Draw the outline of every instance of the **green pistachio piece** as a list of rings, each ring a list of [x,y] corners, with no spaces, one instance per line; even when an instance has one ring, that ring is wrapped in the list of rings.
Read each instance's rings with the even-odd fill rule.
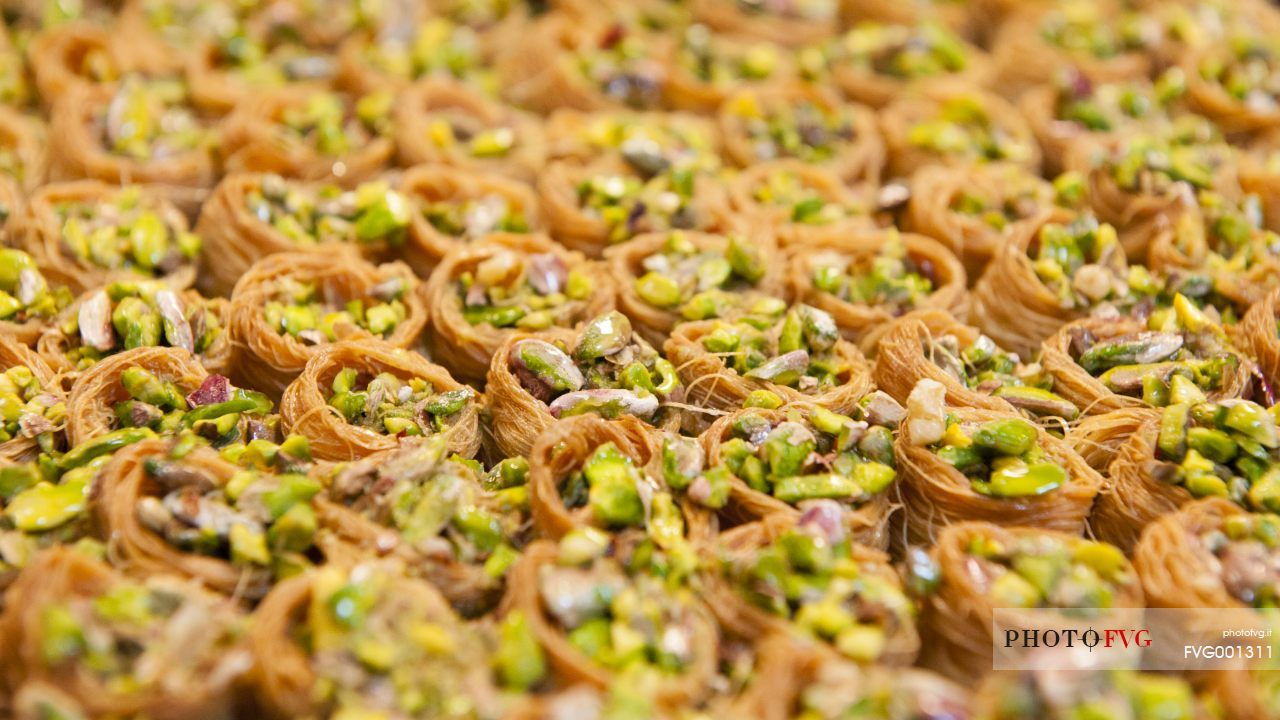
[[[825,352],[832,349],[840,337],[838,328],[833,317],[828,313],[808,305],[801,304],[797,308],[803,323],[804,337],[809,349],[814,352]]]
[[[635,280],[635,289],[638,295],[646,302],[656,307],[665,308],[673,308],[680,304],[681,298],[681,292],[678,283],[673,279],[655,271],[651,271]]]
[[[545,655],[523,612],[519,610],[513,610],[504,617],[499,628],[499,644],[494,657],[494,663],[503,684],[510,689],[523,692],[528,690],[539,683],[546,677],[548,670]]]
[[[745,373],[745,377],[771,382],[776,384],[789,386],[795,384],[809,367],[810,361],[809,353],[804,350],[795,350],[778,356]]]
[[[797,309],[787,313],[779,330],[778,353],[788,353],[804,349],[803,322]]]
[[[269,566],[271,562],[271,556],[267,546],[266,534],[242,524],[231,525],[228,536],[232,563],[246,565]]]
[[[681,315],[684,319],[692,321],[712,319],[726,315],[733,305],[735,296],[720,290],[710,290],[705,292],[695,293],[681,308]]]
[[[784,402],[782,398],[772,391],[764,390],[755,390],[750,393],[742,405],[745,408],[757,407],[755,408],[775,409],[782,406]]]
[[[608,551],[610,544],[610,535],[596,528],[587,526],[575,529],[566,534],[561,540],[558,548],[557,561],[560,565],[569,566],[585,565],[595,559],[602,556]]]
[[[68,481],[58,485],[42,482],[18,494],[9,502],[4,512],[17,530],[28,532],[41,532],[62,526],[82,514],[87,505],[89,485],[88,481],[76,482]]]
[[[618,383],[624,388],[632,390],[643,390],[651,393],[655,392],[655,387],[647,367],[639,360],[628,365],[618,373]]]
[[[49,605],[42,610],[41,619],[40,650],[43,661],[50,667],[57,667],[69,660],[78,657],[88,649],[84,628],[70,609],[62,605]]]
[[[885,490],[893,481],[896,477],[896,472],[893,467],[877,462],[868,462],[857,465],[854,469],[853,478],[868,495],[876,495]]]
[[[1237,445],[1228,434],[1215,429],[1199,427],[1191,427],[1186,434],[1187,445],[1212,461],[1220,463],[1227,463],[1235,457],[1237,450]]]
[[[726,258],[734,273],[753,284],[759,282],[764,276],[766,269],[762,258],[757,247],[747,242],[736,234],[729,237],[729,242],[726,252]]]
[[[772,475],[776,478],[788,477],[800,474],[810,454],[817,448],[816,439],[811,431],[802,424],[788,421],[781,423],[768,435],[761,448]]]
[[[125,297],[118,302],[112,314],[112,324],[118,336],[123,339],[125,349],[155,346],[159,344],[162,331],[162,318],[145,301],[137,297]]]
[[[698,282],[698,287],[706,289],[720,288],[729,280],[734,270],[727,259],[720,257],[711,257],[701,262],[696,269],[696,275]]]
[[[527,314],[523,308],[516,306],[483,306],[481,307],[468,307],[463,309],[463,317],[470,325],[489,324],[498,328],[510,327],[514,326]]]
[[[126,392],[134,398],[158,407],[185,407],[185,402],[174,388],[150,372],[140,367],[134,366],[124,370],[121,375],[121,383]]]
[[[936,454],[940,459],[954,467],[964,474],[983,463],[983,459],[977,448],[973,445],[963,446],[944,445],[936,450]]]
[[[718,466],[706,471],[696,482],[700,483],[705,481],[705,492],[697,493],[693,491],[695,486],[690,487],[690,498],[709,509],[719,509],[724,507],[728,501],[732,485],[732,477],[728,468],[723,466]]]
[[[273,520],[277,520],[287,514],[289,510],[296,506],[308,503],[322,488],[319,482],[304,475],[296,474],[286,474],[278,477],[279,485],[263,495],[263,502]]]
[[[1253,507],[1270,512],[1280,512],[1280,469],[1271,469],[1252,484],[1248,493],[1249,502]],[[1188,485],[1188,490],[1192,489]]]
[[[1041,555],[1018,555],[1013,558],[1012,566],[1013,570],[1033,585],[1041,595],[1048,595],[1068,569],[1069,557],[1064,554],[1052,553]]]
[[[1180,373],[1176,373],[1169,378],[1169,402],[1180,404],[1184,403],[1189,404],[1204,402],[1208,399],[1196,384],[1194,380]]]
[[[1148,331],[1134,334],[1123,339],[1097,343],[1080,355],[1078,362],[1083,369],[1093,374],[1121,365],[1142,365],[1160,362],[1169,358],[1183,346],[1183,338],[1180,334]]]
[[[582,471],[589,485],[588,503],[597,518],[608,527],[623,527],[639,524],[644,519],[644,508],[636,484],[635,469],[630,459],[625,456],[611,443],[602,444],[584,463]]]
[[[183,416],[183,424],[190,427],[198,422],[216,419],[235,414],[247,414],[264,415],[270,412],[273,405],[270,399],[261,393],[237,388],[234,392],[236,397],[224,402],[199,406],[188,411]]]
[[[835,639],[836,649],[843,655],[856,661],[865,662],[873,662],[882,655],[887,645],[887,639],[884,629],[878,626],[869,624],[855,624],[839,632]]]
[[[992,584],[989,594],[994,606],[999,607],[1022,608],[1030,608],[1035,607],[1041,602],[1041,594],[1033,584],[1016,573],[1009,572],[999,576]]]
[[[684,490],[701,474],[705,465],[705,455],[701,446],[695,439],[670,434],[664,440],[662,448],[662,464],[663,478],[667,486],[675,490]]]
[[[0,469],[0,500],[7,501],[19,493],[37,484],[42,477],[39,467],[35,461],[31,461],[24,463],[14,463]]]
[[[523,486],[527,483],[529,468],[527,459],[520,457],[513,457],[502,460],[486,478],[486,485],[491,489],[496,490]]]
[[[57,467],[65,472],[87,465],[95,459],[104,455],[110,454],[123,447],[147,439],[155,438],[156,434],[148,428],[131,428],[118,429],[84,442],[65,453],[57,462]]]
[[[634,484],[614,481],[592,483],[589,492],[589,504],[595,516],[607,527],[624,527],[639,525],[644,519],[644,507]]]
[[[1093,569],[1100,577],[1113,581],[1120,577],[1127,562],[1123,552],[1118,548],[1108,543],[1086,540],[1078,544],[1072,552],[1072,559]]]
[[[1277,434],[1276,425],[1270,413],[1259,405],[1248,402],[1238,402],[1229,407],[1224,422],[1227,427],[1240,433],[1268,449],[1274,449],[1280,446],[1280,438]]]
[[[1162,412],[1158,434],[1157,447],[1165,458],[1176,460],[1181,459],[1186,454],[1187,448],[1188,426],[1190,414],[1190,406],[1183,404],[1174,404],[1165,408]]]
[[[594,618],[586,621],[581,625],[569,631],[567,638],[571,644],[581,652],[594,660],[599,661],[612,645],[611,636],[612,626],[606,618]]]
[[[889,428],[878,425],[873,425],[867,429],[863,436],[858,442],[857,446],[858,452],[870,461],[890,467],[894,467],[895,459],[893,448],[893,434]],[[842,437],[840,444],[844,446],[845,442]]]
[[[358,371],[353,368],[344,368],[336,374],[332,384],[332,389],[335,394],[351,392],[355,387],[358,377]]]
[[[138,215],[130,231],[131,254],[136,264],[143,269],[150,270],[160,264],[168,252],[168,231],[162,219],[155,212],[145,211]]]
[[[24,271],[40,272],[33,258],[25,252],[11,248],[0,248],[0,288],[8,290],[16,290],[19,286]]]
[[[1184,485],[1191,494],[1197,497],[1206,497],[1210,496],[1227,497],[1229,493],[1229,488],[1225,480],[1213,474],[1196,472],[1198,473],[1188,473],[1184,481]],[[1266,492],[1258,496],[1265,500]]]
[[[370,333],[377,335],[384,335],[392,331],[400,321],[399,314],[393,305],[383,303],[370,307],[365,313],[365,324]]]
[[[1133,677],[1132,701],[1136,708],[1138,717],[1145,718],[1194,718],[1197,714],[1197,702],[1190,685],[1182,678],[1164,677],[1152,673]]]
[[[773,495],[784,502],[793,504],[805,500],[825,498],[859,500],[866,497],[866,492],[855,478],[832,473],[788,476],[778,479],[774,486]]]
[[[666,549],[675,548],[683,541],[685,533],[685,525],[684,518],[670,493],[664,492],[658,492],[652,498],[647,529],[650,536],[659,547]]]
[[[723,326],[716,328],[710,333],[704,337],[702,341],[705,348],[711,353],[722,354],[732,353],[736,351],[742,342],[741,336],[734,332],[731,327]]]
[[[1016,408],[1038,417],[1059,417],[1069,421],[1075,420],[1081,411],[1071,402],[1051,391],[1036,387],[1007,385],[999,388],[993,393],[996,397],[1004,399]]]
[[[817,405],[810,413],[810,422],[820,431],[829,435],[839,435],[844,428],[853,422],[852,418],[829,410]]]
[[[501,523],[495,515],[484,509],[473,505],[465,505],[456,512],[453,521],[456,528],[474,545],[482,552],[492,552],[503,540],[503,535]]]
[[[621,312],[613,311],[594,319],[583,329],[574,352],[574,358],[584,362],[599,359],[620,351],[631,342],[632,328],[629,320]]]
[[[680,386],[680,381],[678,373],[673,365],[666,359],[659,357],[654,360],[654,371],[658,374],[659,380],[654,387],[653,392],[658,395],[664,397],[671,395]]]
[[[286,552],[304,552],[311,547],[318,525],[315,513],[311,506],[303,502],[296,502],[287,511],[272,523],[268,531],[268,542],[274,550]]]
[[[553,344],[540,340],[530,339],[519,342],[515,349],[519,361],[541,381],[554,391],[569,392],[581,389],[585,383],[585,379],[581,371],[574,363],[572,358]]]
[[[1035,445],[1037,438],[1036,428],[1028,422],[1019,418],[1009,418],[985,423],[976,430],[972,437],[973,444],[983,450],[995,454],[1009,456],[1019,456],[1027,452]]]
[[[1002,464],[991,472],[989,484],[989,493],[996,497],[1028,497],[1042,495],[1065,485],[1067,478],[1066,472],[1062,467],[1049,463],[1036,463],[1028,465],[1019,461]]]
[[[1153,407],[1163,407],[1170,404],[1170,387],[1162,378],[1154,374],[1142,376],[1142,400]]]
[[[438,418],[451,416],[461,411],[475,395],[475,391],[468,387],[463,387],[448,391],[434,395],[427,402],[426,409],[429,413]]]
[[[368,241],[390,237],[402,231],[408,226],[411,219],[412,209],[408,200],[398,192],[386,190],[373,202],[363,206],[354,226],[356,238],[362,241]]]

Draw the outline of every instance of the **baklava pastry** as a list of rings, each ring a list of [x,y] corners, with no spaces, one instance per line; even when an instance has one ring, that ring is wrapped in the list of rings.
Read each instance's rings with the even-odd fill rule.
[[[6,663],[5,683],[14,690],[18,718],[52,714],[74,717],[148,716],[157,720],[214,720],[236,714],[253,660],[246,639],[249,621],[233,601],[206,591],[194,583],[169,575],[134,578],[68,547],[46,550],[27,568],[7,594],[5,610],[0,617],[0,645],[11,662]]]
[[[308,437],[314,457],[325,460],[353,460],[394,448],[406,437],[442,436],[449,452],[464,458],[473,458],[480,446],[479,418],[481,399],[477,391],[454,380],[448,371],[413,352],[380,341],[368,339],[330,344],[310,357],[300,376],[286,387],[280,405],[282,423],[286,431]]]
[[[544,331],[554,328],[571,329],[614,308],[615,286],[601,263],[586,260],[579,254],[562,248],[543,235],[494,234],[473,245],[461,247],[446,254],[426,284],[423,293],[430,310],[429,344],[434,357],[465,381],[478,381],[484,376],[499,349],[516,333]]]
[[[807,241],[832,234],[871,230],[877,226],[874,203],[868,193],[850,189],[833,173],[798,160],[790,159],[758,163],[742,170],[729,182],[728,191],[732,209],[741,216],[743,224],[749,227],[764,226],[776,234],[779,246],[786,249]]]
[[[245,383],[276,396],[303,371],[306,362],[330,344],[343,340],[380,339],[397,348],[409,348],[417,341],[427,321],[427,309],[417,281],[406,265],[395,263],[375,266],[351,256],[284,253],[265,257],[241,277],[232,293],[228,324],[233,342],[233,368]]]
[[[1274,417],[1269,409],[1248,400],[1209,401],[1201,397],[1187,399],[1150,413],[1119,448],[1109,468],[1107,488],[1099,498],[1091,524],[1099,536],[1126,549],[1132,548],[1147,525],[1201,497],[1223,497],[1247,509],[1270,512],[1278,506],[1278,474],[1273,472],[1279,445]]]
[[[832,230],[789,249],[787,272],[788,289],[792,296],[830,314],[846,340],[858,343],[869,354],[880,336],[894,318],[915,310],[936,309],[949,311],[960,317],[966,316],[969,302],[965,272],[959,260],[940,243],[924,236],[890,230],[848,234]]]
[[[906,414],[895,442],[900,497],[905,509],[899,523],[907,543],[929,543],[944,527],[965,521],[985,521],[1007,526],[1027,525],[1077,535],[1083,532],[1096,496],[1103,486],[1103,478],[1072,450],[1069,444],[1014,413],[944,406],[945,388],[935,381],[921,380],[906,401]]]
[[[813,515],[840,526],[851,539],[865,546],[884,550],[888,545],[888,526],[897,471],[893,449],[894,435],[904,409],[882,393],[875,393],[847,415],[835,413],[817,405],[796,404],[774,409],[748,407],[717,419],[700,439],[708,467],[696,480],[699,495],[707,495],[727,520],[743,523],[780,517],[796,520]],[[664,458],[679,459],[681,446],[673,441],[664,444]]]
[[[497,235],[510,236],[544,232],[545,224],[538,197],[530,186],[502,175],[439,164],[417,166],[405,171],[398,186],[412,205],[409,215],[409,240],[402,254],[403,259],[422,277],[426,279],[450,252],[465,253],[470,245]],[[537,243],[537,238],[530,238],[528,242]]]
[[[877,183],[885,165],[885,147],[874,111],[862,105],[839,102],[835,94],[823,87],[795,82],[744,89],[725,100],[718,113],[721,135],[727,157],[737,166],[746,168],[760,162],[784,159],[795,159],[830,171],[847,184]]]
[[[57,376],[37,354],[7,337],[0,336],[0,403],[5,409],[3,423],[0,427],[0,462],[16,464],[34,459],[39,453],[57,451],[62,437],[67,408],[64,393],[57,381]]]
[[[321,476],[330,504],[321,507],[321,522],[360,551],[375,556],[390,554],[404,561],[410,574],[433,583],[460,614],[471,619],[492,611],[505,590],[507,572],[529,538],[529,463],[521,457],[502,462],[486,474],[476,462],[450,454],[446,438],[438,435],[430,438],[407,438],[395,447],[352,462],[335,464]]]
[[[386,561],[367,561],[346,566],[330,565],[283,581],[257,606],[249,639],[256,660],[253,672],[258,700],[271,717],[283,718],[333,715],[384,714],[389,717],[458,719],[496,716],[496,689],[492,688],[482,642],[451,610],[447,601],[432,584],[406,576],[398,564]]]
[[[395,149],[392,113],[395,97],[386,91],[356,96],[303,87],[287,87],[280,90],[244,98],[223,124],[222,149],[226,156],[225,163],[228,172],[269,172],[303,180],[335,182],[347,188],[372,179],[392,164]]]
[[[200,237],[190,230],[184,213],[160,195],[142,186],[114,187],[94,180],[48,184],[31,196],[10,228],[16,246],[30,254],[48,280],[79,293],[116,280],[158,279],[178,289],[190,286],[195,278],[195,264],[202,245]]]
[[[593,318],[576,330],[556,328],[535,333],[512,333],[493,355],[486,386],[489,413],[492,419],[493,441],[502,456],[526,456],[538,436],[560,418],[592,413],[612,420],[627,414],[655,427],[675,431],[684,423],[685,389],[674,365],[635,332],[626,316],[614,310]]]
[[[902,229],[930,237],[944,244],[964,265],[969,282],[974,284],[1012,236],[1016,236],[1020,227],[1071,197],[1024,167],[1006,162],[963,166],[932,166],[921,169],[912,179],[910,196],[902,217]],[[1071,183],[1060,183],[1065,191],[1077,186]]]
[[[917,25],[861,21],[826,45],[826,70],[842,93],[851,100],[876,108],[883,108],[902,95],[928,88],[952,86],[984,87],[990,84],[993,75],[990,61],[984,53],[935,20],[926,20]]]
[[[607,256],[609,270],[618,292],[618,306],[644,338],[656,346],[663,343],[674,326],[681,322],[744,315],[771,316],[782,312],[782,265],[770,235],[762,232],[723,235],[696,232],[672,231],[642,235],[609,250]]]
[[[968,522],[943,529],[930,553],[914,548],[909,559],[908,584],[922,597],[921,628],[934,641],[925,645],[921,663],[959,682],[972,682],[984,676],[992,662],[994,609],[1003,608],[1002,623],[1022,630],[1078,628],[1082,632],[1093,622],[1133,622],[1133,612],[1143,608],[1144,593],[1137,572],[1117,546],[1035,526],[1007,528],[984,522]]]
[[[695,592],[690,557],[682,561],[679,551],[661,547],[641,533],[610,535],[597,531],[579,530],[556,542],[542,539],[530,545],[511,572],[506,607],[522,614],[546,659],[550,675],[560,686],[583,684],[606,691],[617,683],[635,683],[646,689],[649,700],[661,708],[672,708],[698,702],[709,693],[717,671],[718,628],[712,615]],[[590,588],[584,595],[576,589]]]
[[[915,609],[885,554],[852,541],[843,527],[821,512],[811,512],[799,519],[775,517],[729,529],[718,538],[713,567],[707,572],[706,600],[722,625],[743,637],[761,637],[773,633],[796,634],[816,640],[815,647],[833,663],[840,658],[868,664],[903,666],[913,663],[921,643],[915,624]]]
[[[83,294],[61,312],[52,325],[40,336],[37,346],[43,358],[61,373],[73,376],[102,359],[122,351],[146,347],[172,347],[190,352],[210,373],[225,374],[230,373],[231,347],[226,328],[228,304],[225,299],[205,299],[193,290],[179,291],[155,281],[117,282]]]
[[[112,542],[118,559],[137,571],[150,574],[171,574],[192,579],[223,594],[260,600],[273,583],[327,561],[337,563],[353,561],[353,551],[340,540],[340,534],[320,522],[320,518],[328,518],[319,480],[307,476],[307,440],[297,435],[261,454],[262,443],[244,450],[233,463],[211,447],[179,441],[147,440],[120,450],[99,477],[100,486],[93,504],[95,518]]]
[[[838,325],[832,315],[811,305],[798,304],[779,319],[759,321],[752,318],[688,322],[677,325],[664,345],[665,353],[685,381],[687,401],[695,406],[727,411],[740,408],[752,393],[763,389],[789,402],[810,401],[836,412],[850,412],[871,388],[870,367],[855,345],[841,338]]]
[[[50,132],[59,139],[50,152],[50,176],[57,180],[93,179],[113,184],[137,183],[147,185],[195,215],[205,191],[212,187],[219,173],[218,138],[213,122],[193,107],[185,82],[178,79],[150,79],[132,74],[113,84],[75,88],[60,96],[51,115]]]
[[[1016,354],[1002,348],[976,328],[961,323],[948,313],[940,310],[924,310],[910,313],[895,321],[885,330],[877,345],[874,373],[875,385],[901,404],[905,402],[918,381],[927,378],[944,386],[946,405],[1001,411],[1015,410],[1029,419],[1052,429],[1066,427],[1080,416],[1080,408],[1057,391],[1055,380],[1039,363],[1025,362]]]
[[[353,253],[373,262],[414,258],[414,244],[410,239],[410,227],[416,219],[413,200],[386,180],[370,180],[347,190],[335,184],[285,179],[276,174],[234,173],[224,177],[204,203],[196,229],[206,248],[197,284],[210,294],[229,295],[237,281],[255,262],[275,253],[301,253],[324,257]]]
[[[1066,324],[1043,344],[1040,362],[1053,379],[1056,391],[1091,415],[1129,407],[1162,406],[1204,397],[1217,400],[1251,397],[1258,372],[1256,362],[1237,349],[1213,309],[1199,310],[1186,296],[1176,295],[1171,307],[1155,309],[1145,321],[1131,317],[1087,318]]]
[[[478,91],[454,80],[431,77],[416,83],[398,98],[395,109],[397,157],[406,165],[433,163],[456,169],[490,173],[526,182],[532,181],[544,166],[546,158],[546,145],[541,125],[535,118],[503,105]]]
[[[625,416],[613,421],[593,415],[580,415],[555,424],[540,435],[529,452],[528,492],[534,527],[542,537],[558,540],[574,532],[640,533],[652,544],[669,551],[687,551],[704,546],[715,537],[714,514],[702,497],[693,492],[688,476],[697,472],[683,453],[668,460],[668,453],[682,453],[690,451],[685,438],[668,438],[679,446],[664,444],[660,453],[655,435],[645,423]]]
[[[1039,172],[1041,165],[1041,150],[1027,122],[1014,106],[992,93],[962,86],[947,87],[898,98],[880,113],[880,125],[887,150],[887,172],[889,176],[910,178],[919,170],[937,165],[954,166],[1001,162],[1020,165],[1033,172]]]

